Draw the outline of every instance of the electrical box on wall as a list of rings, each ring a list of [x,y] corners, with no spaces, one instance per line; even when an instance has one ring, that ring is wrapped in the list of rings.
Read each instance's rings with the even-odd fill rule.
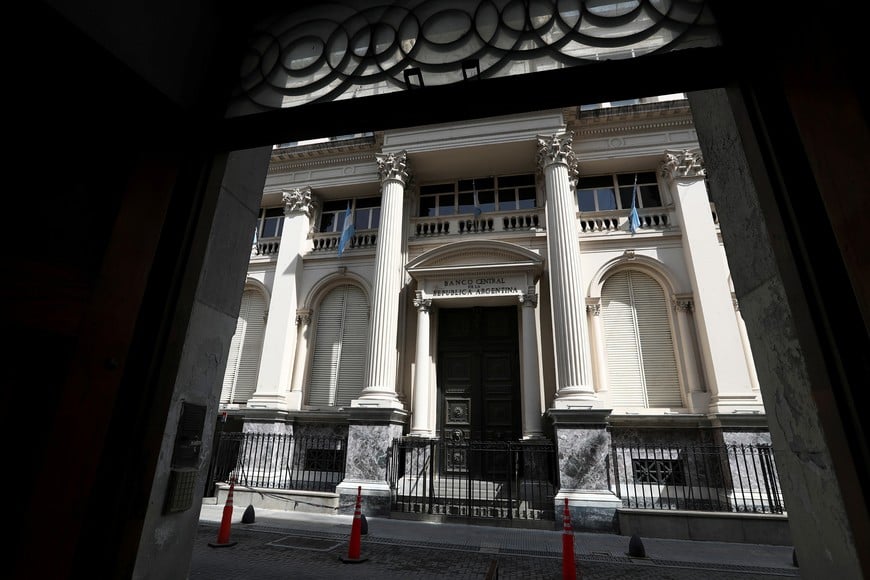
[[[196,480],[199,470],[200,456],[206,412],[206,406],[183,403],[175,439],[171,461],[169,482],[164,505],[164,513],[180,512],[189,509],[193,504]]]

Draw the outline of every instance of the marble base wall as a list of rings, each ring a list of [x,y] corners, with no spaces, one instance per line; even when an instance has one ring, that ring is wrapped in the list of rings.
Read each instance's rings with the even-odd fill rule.
[[[345,479],[337,486],[336,491],[340,496],[338,513],[354,514],[358,491],[361,496],[361,512],[369,516],[390,517],[391,492],[388,481],[388,471],[392,442],[403,435],[403,424],[407,414],[390,409],[361,408],[352,410],[350,422],[348,426],[348,441],[345,472]]]
[[[551,409],[548,414],[553,423],[555,440],[557,449],[560,489],[555,498],[555,514],[564,514],[566,502],[574,529],[581,531],[617,532],[617,510],[621,505],[621,501],[612,490],[609,474],[611,439],[606,419],[611,410],[579,410]]]

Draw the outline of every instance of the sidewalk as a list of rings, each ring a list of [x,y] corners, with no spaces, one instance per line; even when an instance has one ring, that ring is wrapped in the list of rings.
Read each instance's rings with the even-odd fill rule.
[[[612,534],[574,532],[574,547],[577,561],[612,563],[642,563],[654,566],[739,572],[744,577],[776,576],[797,577],[800,571],[793,564],[793,551],[791,547],[737,543],[641,538],[647,558],[632,558],[628,557],[629,537]],[[435,550],[450,550],[489,554],[562,558],[563,533],[558,531],[416,521],[397,519],[366,517],[367,531],[363,541],[368,544],[388,544],[394,546]],[[242,524],[245,506],[235,506],[232,519],[232,529],[269,531],[347,541],[352,528],[353,515],[330,515],[276,510],[256,509],[254,523]],[[213,525],[216,530],[221,521],[224,506],[203,504],[199,522]]]

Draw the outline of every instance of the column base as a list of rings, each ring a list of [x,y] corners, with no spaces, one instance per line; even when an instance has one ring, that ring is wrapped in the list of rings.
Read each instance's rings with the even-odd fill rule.
[[[285,411],[289,410],[287,399],[282,395],[275,394],[265,395],[259,395],[255,394],[246,402],[246,407],[249,409],[259,409],[280,410]]]
[[[363,390],[360,397],[351,401],[351,407],[395,409],[405,409],[394,390],[384,388],[368,387]]]
[[[577,531],[608,532],[618,532],[618,524],[617,511],[622,505],[622,500],[609,490],[569,490],[561,489],[554,498],[556,514],[560,515],[564,513],[566,498],[573,529]]]
[[[338,514],[354,514],[358,491],[361,496],[361,514],[374,517],[389,517],[391,509],[391,491],[388,483],[368,480],[346,479],[336,486],[336,492],[339,496]]]
[[[591,387],[581,386],[570,386],[559,389],[553,402],[553,407],[557,409],[573,409],[582,410],[603,408],[604,404],[598,397]]]
[[[759,394],[758,396],[749,394],[733,395],[720,395],[712,396],[707,412],[711,415],[740,414],[764,414],[765,410]]]

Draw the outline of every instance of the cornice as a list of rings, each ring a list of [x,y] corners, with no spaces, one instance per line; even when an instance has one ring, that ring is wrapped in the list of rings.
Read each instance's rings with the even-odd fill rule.
[[[275,162],[274,156],[268,170],[269,174],[289,173],[294,171],[315,168],[321,168],[335,166],[343,166],[364,163],[376,163],[376,154],[374,150],[355,154],[336,156],[331,155],[327,157],[322,154],[318,156],[312,153],[304,158],[297,158],[291,161],[283,162]]]

